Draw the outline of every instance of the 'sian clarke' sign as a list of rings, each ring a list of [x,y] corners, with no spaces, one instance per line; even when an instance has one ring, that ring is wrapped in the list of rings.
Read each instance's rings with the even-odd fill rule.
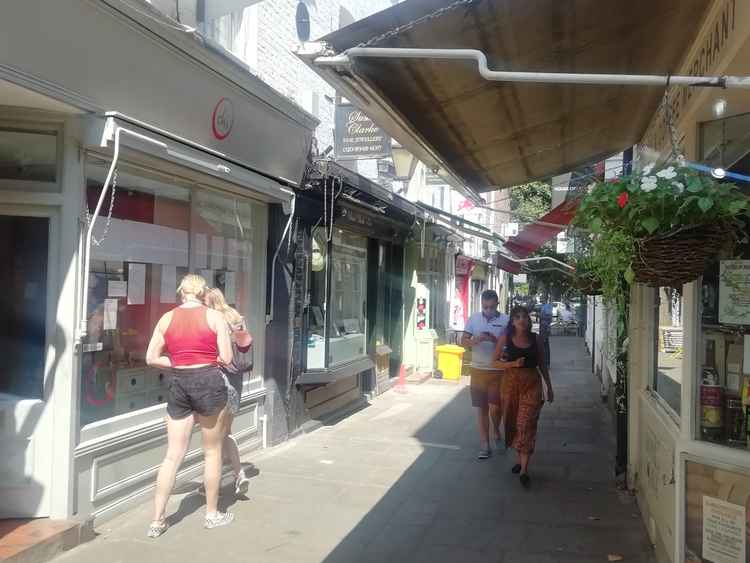
[[[365,114],[354,106],[346,104],[336,106],[335,125],[335,152],[337,160],[368,159],[382,158],[390,156],[391,150],[391,138]]]
[[[737,0],[721,0],[721,6],[718,12],[705,28],[703,33],[696,41],[691,51],[691,55],[678,74],[686,74],[692,76],[703,76],[710,75],[714,70],[724,54],[726,47],[730,44],[737,26]],[[664,149],[670,141],[662,106],[657,112],[643,140],[643,144],[656,149]],[[696,93],[694,88],[679,88],[669,87],[668,102],[671,111],[673,123],[677,125],[682,117],[687,111],[691,98]]]

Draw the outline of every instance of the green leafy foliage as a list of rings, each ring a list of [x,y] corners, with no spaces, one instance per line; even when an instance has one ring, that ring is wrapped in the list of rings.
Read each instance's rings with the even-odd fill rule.
[[[550,210],[552,198],[552,189],[550,185],[542,182],[532,182],[511,188],[510,193],[510,204],[511,210],[517,213],[519,217],[526,219],[532,219],[540,217]]]

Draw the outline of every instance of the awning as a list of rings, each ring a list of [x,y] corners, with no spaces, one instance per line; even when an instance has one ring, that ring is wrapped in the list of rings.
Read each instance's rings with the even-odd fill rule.
[[[526,226],[515,236],[507,240],[504,247],[520,258],[525,258],[531,255],[543,245],[554,238],[569,225],[575,215],[580,200],[579,198],[567,200],[533,223]]]
[[[664,86],[640,86],[515,83],[487,81],[479,75],[477,61],[398,58],[343,57],[349,61],[338,66],[323,65],[323,58],[338,55],[356,46],[394,48],[477,49],[486,55],[489,69],[512,71],[662,75],[674,73],[694,38],[710,3],[703,0],[608,0],[509,2],[505,0],[408,0],[322,38],[319,44],[305,46],[298,55],[423,162],[477,191],[485,192],[559,174],[625,149],[641,139],[662,98]]]

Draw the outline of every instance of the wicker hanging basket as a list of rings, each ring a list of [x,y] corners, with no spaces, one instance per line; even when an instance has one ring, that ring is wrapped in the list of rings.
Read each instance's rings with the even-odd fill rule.
[[[691,282],[703,274],[709,260],[716,257],[728,243],[734,239],[734,232],[732,228],[720,223],[719,225],[696,226],[683,227],[671,233],[646,238],[636,242],[635,255],[632,265],[636,281],[655,287],[673,287],[681,290],[683,284]]]
[[[589,276],[576,277],[573,284],[575,288],[583,294],[586,295],[594,296],[603,294],[602,293],[601,281]]]

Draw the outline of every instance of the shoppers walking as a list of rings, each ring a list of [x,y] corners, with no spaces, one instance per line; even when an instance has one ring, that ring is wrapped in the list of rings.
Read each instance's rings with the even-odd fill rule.
[[[165,514],[166,505],[175,481],[176,473],[183,460],[188,447],[195,416],[201,427],[204,456],[204,479],[206,490],[206,512],[204,528],[213,528],[229,524],[234,519],[232,514],[219,512],[217,508],[222,461],[222,442],[224,438],[227,390],[218,364],[229,365],[233,359],[229,329],[221,313],[206,307],[202,301],[206,288],[205,278],[190,273],[183,278],[178,289],[182,304],[163,315],[156,325],[147,350],[146,360],[149,366],[172,369],[167,404],[167,423],[168,443],[166,456],[158,472],[154,505],[154,516],[147,535],[153,538],[161,536],[167,529]]]
[[[472,349],[472,357],[470,369],[471,380],[470,387],[472,406],[477,408],[480,445],[478,460],[488,459],[491,454],[489,429],[491,421],[498,447],[503,447],[499,428],[502,419],[500,387],[502,370],[493,367],[494,351],[499,338],[504,334],[508,323],[508,316],[498,311],[498,295],[493,289],[482,292],[481,301],[482,311],[476,313],[469,318],[464,328],[463,347]]]
[[[231,335],[233,358],[232,363],[220,367],[228,395],[228,411],[225,417],[225,437],[223,443],[223,450],[231,465],[235,478],[235,495],[246,495],[250,482],[242,467],[237,443],[231,432],[232,423],[234,418],[239,412],[241,394],[244,375],[252,370],[252,362],[248,355],[253,340],[251,335],[248,331],[244,319],[237,310],[227,304],[223,293],[217,287],[206,290],[204,301],[206,306],[221,313],[229,327]]]
[[[516,450],[519,462],[513,467],[513,473],[520,474],[521,485],[528,488],[531,482],[528,473],[530,458],[534,451],[539,417],[544,400],[542,385],[542,378],[546,385],[546,400],[551,403],[554,399],[549,373],[545,361],[544,348],[541,339],[532,331],[529,313],[525,307],[515,307],[511,312],[511,318],[506,332],[498,341],[495,352],[495,366],[506,370],[502,380],[503,409],[506,444]]]

